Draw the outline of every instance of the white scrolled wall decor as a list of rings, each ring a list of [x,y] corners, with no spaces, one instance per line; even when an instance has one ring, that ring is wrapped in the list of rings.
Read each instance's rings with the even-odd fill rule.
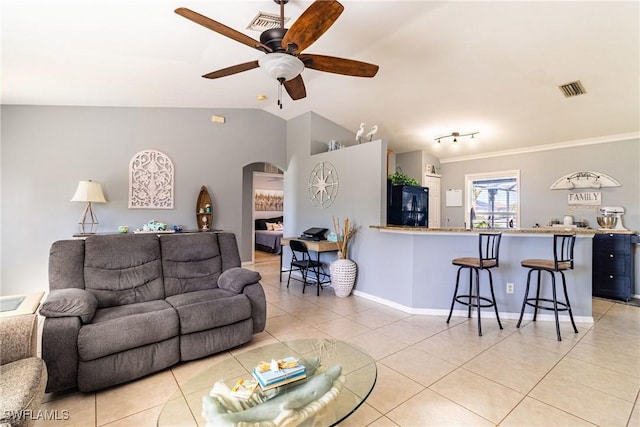
[[[129,208],[156,209],[173,209],[174,201],[174,165],[170,158],[165,154],[159,151],[153,150],[145,150],[139,152],[132,157],[129,166]]]

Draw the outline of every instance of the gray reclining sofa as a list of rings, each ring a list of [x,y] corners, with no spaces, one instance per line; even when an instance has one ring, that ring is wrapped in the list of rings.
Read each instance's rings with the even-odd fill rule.
[[[259,273],[242,268],[235,237],[233,233],[201,233],[102,235],[91,236],[84,240],[63,240],[52,243],[49,260],[49,293],[39,312],[45,317],[42,340],[42,356],[48,367],[47,393],[76,387],[84,393],[132,380],[169,367],[179,362],[196,359],[238,346],[251,340],[253,334],[264,330],[266,321],[266,301]]]

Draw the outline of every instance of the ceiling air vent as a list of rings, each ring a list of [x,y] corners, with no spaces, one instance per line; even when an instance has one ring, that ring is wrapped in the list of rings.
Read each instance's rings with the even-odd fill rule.
[[[580,81],[573,82],[558,86],[563,93],[566,98],[572,97],[584,94],[586,94],[586,91]]]
[[[262,32],[266,30],[276,28],[280,28],[280,16],[276,14],[267,13],[260,11],[254,18],[246,28],[257,31]],[[284,17],[284,23],[288,22],[291,18]]]

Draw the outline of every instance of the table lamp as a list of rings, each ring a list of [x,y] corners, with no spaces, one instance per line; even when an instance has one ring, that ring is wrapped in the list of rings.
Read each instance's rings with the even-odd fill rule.
[[[79,220],[80,230],[81,234],[94,234],[98,221],[92,209],[92,203],[106,203],[100,183],[89,181],[79,181],[75,194],[71,200],[71,201],[78,202],[88,202]]]

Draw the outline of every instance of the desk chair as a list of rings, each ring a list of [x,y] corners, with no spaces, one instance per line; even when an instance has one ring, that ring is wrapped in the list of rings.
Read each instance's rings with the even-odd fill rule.
[[[573,254],[576,234],[555,234],[553,237],[554,260],[536,259],[527,259],[520,262],[522,266],[530,269],[528,273],[525,294],[520,316],[517,325],[518,329],[520,327],[526,305],[534,307],[533,322],[536,318],[538,309],[550,310],[554,311],[556,324],[557,340],[561,341],[558,311],[568,311],[573,328],[575,333],[578,333],[574,320],[567,292],[566,281],[564,271],[569,270],[574,268],[574,263]],[[540,297],[541,273],[543,270],[551,274],[552,294],[552,299]],[[565,301],[558,301],[556,289],[555,273],[560,273],[562,280]],[[531,276],[534,271],[537,272],[537,277],[536,298],[528,298]],[[545,303],[551,303],[553,306],[545,305]]]
[[[468,306],[468,318],[471,318],[471,308],[476,307],[477,313],[478,331],[478,335],[482,337],[481,318],[481,308],[486,307],[494,307],[496,316],[500,329],[503,329],[499,316],[497,308],[493,285],[491,269],[499,266],[499,250],[501,238],[501,233],[480,233],[478,242],[478,258],[471,257],[457,258],[452,260],[452,264],[459,267],[457,273],[456,284],[449,315],[447,321],[448,324],[451,318],[453,309],[456,302]],[[461,269],[469,269],[469,293],[465,295],[459,295],[458,292]],[[489,277],[489,285],[491,298],[480,296],[480,270],[486,270]],[[473,278],[475,274],[475,286],[473,286]]]
[[[317,293],[319,296],[319,291],[321,286],[320,282],[320,278],[322,263],[311,258],[306,245],[303,241],[295,240],[290,240],[289,245],[292,252],[292,259],[287,284],[287,289],[289,286],[292,271],[299,271],[302,273],[303,281],[303,289],[302,293],[304,293],[307,283],[307,278],[309,271],[315,274],[318,289]]]

